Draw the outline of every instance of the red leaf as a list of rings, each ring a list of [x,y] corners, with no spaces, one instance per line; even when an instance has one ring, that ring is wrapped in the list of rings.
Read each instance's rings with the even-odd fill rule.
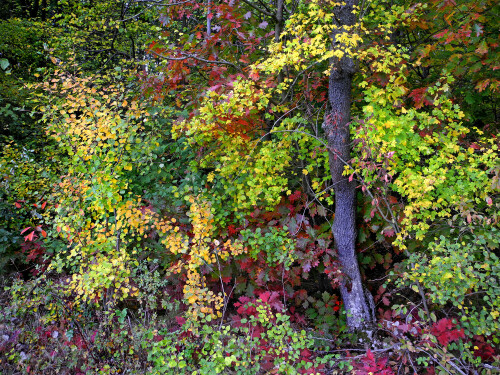
[[[252,80],[257,81],[255,80],[259,79],[259,72],[255,70],[252,70],[249,76]]]
[[[19,233],[22,234],[27,231],[27,230],[31,228],[32,227],[28,227],[24,229]]]
[[[480,146],[475,143],[473,143],[469,146],[472,148],[476,150],[480,150]]]
[[[186,319],[184,317],[176,316],[175,318],[177,323],[181,326],[186,322]]]
[[[43,210],[45,207],[47,202],[44,202],[41,207]]]
[[[239,61],[247,64],[251,62],[250,61],[247,55],[242,55],[239,60]]]
[[[311,357],[312,353],[313,352],[309,351],[307,348],[301,351],[301,357],[303,358],[307,358]]]
[[[446,346],[449,342],[456,341],[461,338],[464,338],[465,336],[463,329],[458,329],[456,325],[448,318],[444,318],[435,323],[431,331],[432,334],[436,337],[438,341],[441,345]]]
[[[446,29],[441,32],[434,35],[434,38],[439,39],[446,35],[448,32],[448,30]]]
[[[485,342],[476,341],[474,347],[478,347],[476,348],[478,349],[474,350],[474,355],[477,357],[481,357],[482,360],[485,361],[491,360],[494,355],[495,355],[495,351],[492,346]],[[475,338],[477,337],[476,335]]]
[[[301,195],[301,192],[298,190],[297,189],[294,193],[289,196],[289,200],[292,204],[293,203],[297,200],[300,199]]]
[[[18,202],[16,202],[15,205],[17,208],[21,208],[21,204]]]
[[[387,226],[389,227],[384,228],[383,232],[384,236],[389,237],[390,237],[394,236],[395,232],[392,226]]]
[[[272,294],[268,291],[265,292],[260,295],[260,299],[264,302],[268,302],[269,298],[271,295]]]
[[[389,196],[389,202],[392,204],[396,204],[398,203],[398,199],[394,196]]]
[[[423,106],[427,90],[426,86],[422,88],[416,89],[412,91],[409,95],[413,100],[417,109],[421,108]]]

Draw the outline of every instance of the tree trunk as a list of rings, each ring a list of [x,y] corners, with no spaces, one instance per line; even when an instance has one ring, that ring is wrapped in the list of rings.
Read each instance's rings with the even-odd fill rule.
[[[340,290],[347,316],[347,323],[349,330],[355,331],[361,330],[374,321],[371,295],[365,292],[361,280],[355,249],[356,234],[355,215],[355,183],[342,175],[346,161],[350,160],[350,114],[352,77],[355,71],[355,64],[351,57],[346,56],[333,62],[329,83],[329,102],[331,109],[325,120],[323,127],[325,131],[330,152],[329,159],[330,169],[335,191],[335,216],[332,230],[344,279],[341,283]],[[342,27],[353,25],[355,21],[355,16],[352,11],[352,7],[356,4],[356,0],[346,1],[346,6],[340,7],[336,10],[338,28],[333,37],[334,42],[336,34],[344,31]],[[339,48],[338,42],[334,48]]]

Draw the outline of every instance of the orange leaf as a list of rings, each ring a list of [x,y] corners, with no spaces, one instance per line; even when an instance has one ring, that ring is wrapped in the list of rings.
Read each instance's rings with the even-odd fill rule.
[[[43,230],[41,230],[41,233],[43,237],[47,237],[47,233]]]
[[[480,92],[484,91],[486,89],[490,82],[490,79],[486,79],[481,81],[476,84],[475,88]]]
[[[29,235],[25,236],[25,241],[26,243],[29,239],[29,241],[33,241],[35,233],[35,231],[32,231]]]

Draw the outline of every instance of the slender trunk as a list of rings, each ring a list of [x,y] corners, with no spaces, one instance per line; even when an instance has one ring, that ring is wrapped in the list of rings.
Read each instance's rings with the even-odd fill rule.
[[[211,14],[210,16],[211,10],[211,0],[207,0],[207,13],[206,24],[207,34],[207,38],[210,37],[211,33]]]
[[[39,5],[39,1],[41,0],[35,0],[32,7],[31,6],[30,13],[30,17],[32,18],[36,18],[38,14]]]
[[[275,17],[276,17],[275,32],[275,42],[278,43],[282,32],[283,26],[283,14],[284,0],[277,0],[277,7]]]
[[[284,0],[277,0],[276,7],[276,13],[273,15],[276,21],[275,26],[274,40],[277,44],[280,40],[280,37],[283,31],[284,21],[284,16],[283,12],[284,8]],[[270,141],[272,138],[271,132],[274,122],[266,119],[265,128],[266,135],[265,133],[263,140],[266,141]],[[278,85],[284,81],[284,74],[282,70],[278,73],[277,80]],[[286,91],[283,91],[280,96],[280,101],[284,101],[286,95]],[[283,114],[277,111],[276,118],[278,118]]]
[[[42,22],[45,22],[47,17],[47,0],[42,0],[41,18]]]
[[[276,16],[275,33],[275,37],[274,39],[277,44],[280,40],[280,37],[283,30],[283,14],[284,0],[277,0],[277,8],[275,16]],[[278,74],[278,84],[282,83],[284,80],[284,74],[282,69]],[[283,91],[281,95],[281,101],[285,101],[286,91]]]
[[[361,330],[373,321],[371,296],[365,292],[361,280],[357,258],[355,251],[356,232],[355,219],[355,183],[343,175],[345,164],[350,158],[350,114],[352,77],[355,71],[355,64],[351,57],[346,56],[334,62],[330,76],[329,85],[329,102],[331,109],[323,125],[330,150],[330,167],[335,193],[335,216],[333,226],[334,239],[344,277],[340,289],[347,315],[347,326],[352,331]],[[334,42],[336,34],[344,31],[342,26],[351,26],[356,22],[352,7],[358,2],[354,0],[349,0],[344,7],[339,7],[336,12],[338,23],[338,28],[333,36]],[[334,48],[339,48],[338,42]]]

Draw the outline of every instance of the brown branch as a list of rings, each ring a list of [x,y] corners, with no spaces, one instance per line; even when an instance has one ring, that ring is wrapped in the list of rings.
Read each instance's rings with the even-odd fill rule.
[[[244,3],[253,8],[259,12],[273,18],[273,19],[277,20],[276,15],[268,11],[261,8],[247,0],[242,0]]]
[[[236,65],[230,62],[223,60],[209,60],[190,54],[186,54],[185,56],[181,57],[171,57],[160,54],[154,51],[149,51],[153,54],[158,57],[163,58],[167,60],[174,61],[180,61],[188,59],[192,59],[209,64],[215,64],[226,65],[234,67],[236,69],[240,70]]]

